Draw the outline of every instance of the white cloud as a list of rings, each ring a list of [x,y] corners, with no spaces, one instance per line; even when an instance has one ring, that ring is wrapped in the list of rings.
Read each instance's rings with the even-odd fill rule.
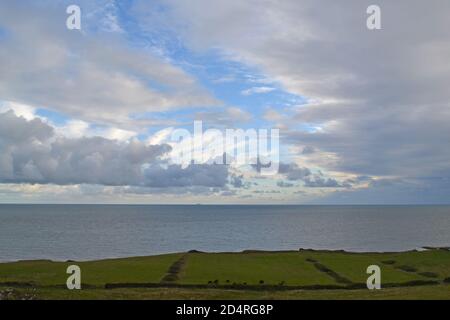
[[[101,136],[111,140],[126,141],[133,137],[134,137],[138,134],[136,132],[114,128],[109,128],[105,130],[105,131]]]
[[[262,94],[271,92],[275,90],[275,88],[271,87],[252,87],[252,88],[244,90],[240,93],[243,93],[241,94],[247,96],[255,94]]]
[[[88,135],[89,130],[90,126],[87,122],[79,120],[69,120],[65,125],[61,126],[55,126],[55,130],[59,135],[64,136],[70,138],[80,138]]]
[[[288,130],[284,132],[288,143],[312,146],[323,152],[335,155],[338,159],[330,169],[358,174],[391,175],[450,175],[450,149],[443,146],[442,138],[449,136],[450,102],[450,71],[445,53],[449,51],[450,21],[445,13],[450,9],[450,4],[434,1],[425,3],[421,1],[383,1],[379,3],[383,11],[383,29],[373,32],[366,28],[366,9],[370,1],[349,1],[344,4],[331,1],[320,3],[314,0],[270,1],[228,1],[219,4],[203,0],[194,0],[187,3],[168,0],[170,9],[165,12],[167,18],[182,21],[184,28],[179,31],[185,41],[195,50],[221,49],[224,57],[259,68],[289,92],[307,97],[311,103],[293,109],[294,115],[284,120],[273,113],[265,115],[269,118],[284,121]],[[224,28],[224,21],[233,21]],[[302,126],[316,130],[301,130]],[[408,16],[403,10],[408,6]]]
[[[67,30],[62,23],[65,16],[64,6],[60,5],[45,8],[28,1],[27,2],[0,4],[0,27],[7,31],[9,36],[3,40],[0,49],[0,96],[3,100],[20,101],[26,104],[54,110],[80,120],[118,127],[129,130],[131,120],[130,115],[142,113],[166,111],[185,107],[212,106],[220,103],[198,84],[195,79],[180,68],[170,64],[164,59],[154,56],[148,52],[131,49],[120,35],[105,36],[100,33],[76,32]]]
[[[150,145],[156,145],[164,143],[168,143],[170,140],[171,135],[174,130],[173,126],[159,131],[154,134],[147,139],[147,143]]]
[[[5,112],[11,110],[18,116],[25,118],[27,120],[31,120],[35,118],[36,118],[35,112],[35,108],[31,106],[24,104],[19,103],[10,101],[5,101],[2,103],[0,103],[0,112]]]

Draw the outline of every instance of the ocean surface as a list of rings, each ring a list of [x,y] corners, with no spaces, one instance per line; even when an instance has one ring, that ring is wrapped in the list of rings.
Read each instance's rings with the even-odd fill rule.
[[[426,246],[450,246],[450,206],[211,206],[207,205],[181,206],[83,205],[0,205],[0,261],[10,261],[31,259],[82,260],[149,255],[192,250],[211,251],[240,251],[246,249],[280,250],[305,248],[322,249],[341,249],[351,251],[399,251],[417,249]]]

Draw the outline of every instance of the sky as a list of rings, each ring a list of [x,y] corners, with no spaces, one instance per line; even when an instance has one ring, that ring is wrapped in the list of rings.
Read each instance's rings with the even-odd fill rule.
[[[158,203],[279,204],[450,204],[450,36],[449,3],[438,0],[422,1],[353,0],[338,3],[331,0],[226,0],[180,0],[10,1],[0,0],[0,203],[125,203],[148,204]],[[171,138],[181,128],[193,133],[194,121],[202,121],[203,129],[279,130],[279,149],[268,152],[278,158],[278,170],[271,175],[263,175],[258,165],[214,164],[217,153],[207,162],[182,165],[173,161],[174,149],[187,146]],[[71,30],[66,27],[68,5],[77,5],[81,10],[81,30]],[[381,10],[381,30],[367,29],[367,6],[377,4]],[[204,145],[212,145],[215,141],[213,135],[204,137]]]

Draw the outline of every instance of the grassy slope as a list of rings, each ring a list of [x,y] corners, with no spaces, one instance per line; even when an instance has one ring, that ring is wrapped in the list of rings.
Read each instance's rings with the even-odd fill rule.
[[[231,283],[244,283],[256,285],[262,280],[267,284],[276,285],[283,281],[287,285],[296,285],[335,284],[334,280],[328,276],[316,270],[312,264],[307,262],[298,252],[292,252],[290,253],[262,253],[240,254],[229,253],[209,254],[190,254],[184,271],[179,282],[185,284],[206,284],[210,281],[219,280],[219,284],[227,284],[226,279]]]
[[[446,250],[429,250],[431,251],[417,252],[411,252],[391,254],[387,254],[383,257],[386,259],[391,259],[396,261],[396,266],[406,265],[414,267],[418,269],[418,272],[434,272],[438,274],[440,278],[445,278],[450,277],[450,252]]]
[[[41,286],[56,285],[64,285],[68,276],[66,273],[67,266],[74,264],[80,266],[82,275],[82,283],[90,285],[103,286],[109,282],[154,282],[158,283],[165,274],[172,263],[181,257],[181,254],[170,254],[157,256],[120,259],[104,260],[88,262],[70,262],[30,261],[0,264],[0,282],[32,282],[37,285]]]
[[[409,273],[395,268],[395,265],[387,265],[382,263],[382,261],[389,260],[385,255],[367,254],[353,254],[331,253],[319,253],[321,252],[308,255],[343,276],[356,283],[365,283],[367,279],[368,275],[366,272],[368,266],[373,265],[377,265],[381,268],[382,283],[399,283],[417,280],[426,280],[428,279],[415,273]]]
[[[107,283],[159,283],[167,273],[171,265],[181,258],[183,253],[157,256],[70,263],[66,262],[34,261],[0,264],[0,284],[7,282],[32,282],[36,289],[14,289],[20,292],[31,292],[39,298],[84,299],[270,299],[410,299],[419,298],[450,299],[450,286],[445,284],[405,288],[386,288],[376,292],[365,290],[298,290],[278,291],[268,290],[263,287],[258,291],[243,290],[168,288],[140,289],[122,289],[106,290],[101,288]],[[433,250],[424,252],[386,253],[381,254],[371,253],[359,254],[335,252],[308,251],[294,252],[213,253],[208,254],[190,253],[179,271],[176,284],[196,284],[205,285],[210,281],[218,280],[221,285],[236,283],[241,284],[258,285],[261,279],[266,284],[278,284],[283,281],[285,286],[304,285],[337,285],[335,279],[329,275],[316,269],[313,262],[306,259],[313,259],[355,283],[365,283],[367,278],[366,269],[371,264],[378,264],[382,270],[382,283],[403,283],[414,280],[431,280],[418,273],[423,272],[433,272],[438,274],[438,282],[450,276],[450,251],[442,250]],[[44,286],[63,286],[68,276],[65,271],[69,264],[75,264],[81,266],[84,291],[70,291],[61,288]],[[397,268],[404,265],[416,268],[418,272],[407,272]],[[98,289],[87,289],[86,284],[98,286]],[[387,260],[393,260],[393,264],[381,263]]]

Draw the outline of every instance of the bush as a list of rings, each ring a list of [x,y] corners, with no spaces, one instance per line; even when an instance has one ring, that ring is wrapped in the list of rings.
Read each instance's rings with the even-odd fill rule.
[[[418,273],[419,275],[430,278],[437,278],[440,276],[436,273],[432,272],[422,272]]]
[[[438,285],[439,283],[438,281],[430,280],[415,280],[406,282],[401,283],[397,283],[385,284],[382,286],[387,287],[408,287],[419,286],[434,285]]]
[[[336,282],[346,284],[351,284],[352,282],[348,279],[340,275],[327,267],[326,266],[319,263],[314,263],[314,266],[320,271],[326,273],[330,276],[335,279]]]
[[[397,268],[404,271],[409,272],[417,272],[418,270],[414,267],[406,265],[400,265],[402,266],[398,266]]]
[[[168,274],[163,278],[163,282],[174,282],[180,279],[178,277],[176,274]]]
[[[315,263],[315,266],[319,271],[327,273],[331,273],[332,271],[332,270],[325,266],[319,263]]]
[[[384,264],[391,265],[392,265],[396,263],[396,261],[394,260],[386,260],[381,262]]]
[[[260,280],[259,283],[260,285],[264,284],[264,280]]]

